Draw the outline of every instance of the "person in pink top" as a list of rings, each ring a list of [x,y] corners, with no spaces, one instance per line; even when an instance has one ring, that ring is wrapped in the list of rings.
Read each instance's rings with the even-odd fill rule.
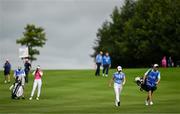
[[[42,69],[41,71],[40,66],[38,66],[36,70],[33,72],[34,78],[33,88],[31,94],[31,98],[30,96],[29,100],[32,100],[34,93],[36,89],[37,86],[38,88],[38,90],[36,100],[39,100],[40,95],[41,91],[42,81],[41,79],[43,75]]]
[[[167,65],[166,56],[164,56],[162,60],[162,67],[164,67],[164,69]]]

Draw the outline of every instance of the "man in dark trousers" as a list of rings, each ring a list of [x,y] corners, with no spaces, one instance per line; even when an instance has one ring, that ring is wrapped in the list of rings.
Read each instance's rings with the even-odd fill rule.
[[[25,62],[24,67],[26,69],[24,69],[26,77],[25,75],[25,82],[28,83],[28,75],[31,68],[31,65],[28,59],[26,59]]]
[[[108,71],[111,66],[111,59],[108,52],[106,52],[102,59],[103,61],[103,76],[104,76],[108,77]],[[105,72],[105,76],[104,74]]]
[[[96,54],[96,71],[95,75],[98,76],[100,76],[100,67],[102,63],[102,56],[103,52],[101,50],[100,52],[97,56]]]
[[[6,82],[10,83],[10,78],[11,64],[10,65],[9,60],[7,59],[3,67],[4,69],[4,74],[5,78],[4,83],[8,83]]]

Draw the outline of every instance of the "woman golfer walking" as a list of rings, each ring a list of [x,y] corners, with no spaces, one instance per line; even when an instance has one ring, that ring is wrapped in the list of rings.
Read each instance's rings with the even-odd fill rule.
[[[126,80],[125,75],[122,71],[122,67],[120,66],[117,67],[117,72],[114,73],[112,79],[110,81],[109,86],[111,87],[113,81],[114,81],[114,85],[115,99],[115,106],[120,106],[120,96],[124,83],[125,85]]]
[[[39,100],[40,95],[41,91],[42,82],[41,77],[43,76],[43,72],[41,70],[39,65],[36,70],[33,72],[34,78],[35,79],[33,84],[33,88],[31,94],[31,98],[30,96],[29,100],[32,100],[34,93],[36,89],[37,86],[38,88],[38,90],[36,100]]]

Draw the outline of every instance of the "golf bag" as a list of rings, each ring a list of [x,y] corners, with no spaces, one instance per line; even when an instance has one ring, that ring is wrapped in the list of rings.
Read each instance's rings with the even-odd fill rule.
[[[11,93],[11,98],[14,99],[19,99],[23,94],[23,88],[21,84],[21,81],[20,80],[16,80],[16,82],[9,88],[12,90]]]
[[[146,90],[144,91],[148,91],[148,89],[146,83],[146,79],[144,83],[143,82],[143,77],[136,77],[135,79],[135,83],[139,86],[141,91]]]

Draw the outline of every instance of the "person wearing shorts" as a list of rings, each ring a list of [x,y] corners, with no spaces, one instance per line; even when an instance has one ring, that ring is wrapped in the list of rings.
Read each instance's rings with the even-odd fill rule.
[[[10,83],[10,78],[11,64],[10,65],[9,60],[7,59],[3,67],[4,69],[4,76],[5,78],[4,83],[8,83],[6,82]]]
[[[145,100],[145,104],[146,106],[151,105],[153,105],[153,101],[152,99],[153,93],[157,88],[158,83],[159,85],[160,79],[160,72],[158,70],[159,66],[158,64],[154,64],[152,69],[149,69],[145,74],[143,78],[143,81],[146,86],[146,89],[148,93],[147,95],[147,99]]]

